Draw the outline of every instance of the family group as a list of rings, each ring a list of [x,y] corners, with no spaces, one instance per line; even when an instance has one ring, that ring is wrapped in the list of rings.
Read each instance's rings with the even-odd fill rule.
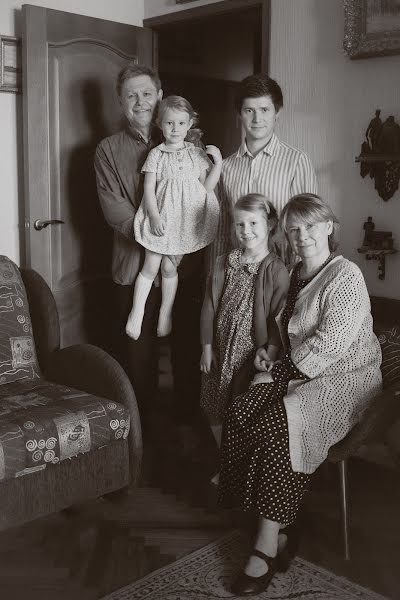
[[[314,167],[306,154],[281,141],[274,131],[283,109],[283,95],[278,82],[266,76],[250,75],[237,85],[235,106],[245,135],[239,149],[224,160],[217,146],[203,145],[197,125],[199,117],[188,100],[178,95],[164,98],[158,74],[148,67],[128,64],[117,76],[117,93],[126,124],[123,130],[99,142],[95,158],[97,189],[104,216],[114,232],[112,269],[118,297],[118,335],[123,343],[120,358],[132,381],[144,424],[157,389],[157,337],[170,335],[177,415],[182,422],[193,423],[201,409],[206,414],[220,452],[220,469],[214,480],[222,506],[238,505],[244,510],[256,512],[259,520],[252,551],[231,589],[237,595],[251,595],[266,590],[275,572],[287,569],[299,542],[296,517],[312,474],[325,461],[330,447],[347,435],[381,385],[381,349],[373,331],[369,296],[360,268],[338,253],[339,222],[328,202],[318,196]]]

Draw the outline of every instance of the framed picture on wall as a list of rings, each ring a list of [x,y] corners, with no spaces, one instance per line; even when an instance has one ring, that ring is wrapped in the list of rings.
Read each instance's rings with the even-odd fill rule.
[[[21,41],[17,38],[6,36],[0,36],[0,92],[11,92],[16,93],[21,92],[22,85],[21,50]]]
[[[345,24],[343,47],[350,58],[355,59],[396,54],[400,54],[400,0],[344,0]]]

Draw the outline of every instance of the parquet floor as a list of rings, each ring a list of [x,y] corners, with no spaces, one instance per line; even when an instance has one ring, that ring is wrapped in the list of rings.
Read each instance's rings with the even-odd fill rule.
[[[0,600],[95,600],[207,544],[231,528],[248,524],[237,512],[216,512],[215,493],[208,483],[216,464],[216,452],[209,433],[203,430],[198,432],[201,443],[194,454],[180,444],[176,429],[168,417],[168,405],[166,401],[160,407],[145,449],[144,473],[141,486],[133,492],[89,503],[0,534]],[[351,538],[352,561],[347,562],[342,559],[336,471],[333,465],[315,477],[312,490],[308,496],[303,517],[304,531],[300,551],[301,556],[393,599],[400,599],[400,478],[398,472],[355,460],[350,464]]]

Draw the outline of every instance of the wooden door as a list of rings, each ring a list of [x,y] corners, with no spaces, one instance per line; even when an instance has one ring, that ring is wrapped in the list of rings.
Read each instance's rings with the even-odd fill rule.
[[[23,68],[24,78],[23,91],[25,198],[26,263],[44,277],[54,293],[60,315],[62,346],[85,341],[107,347],[112,321],[111,243],[113,234],[104,221],[97,197],[93,161],[96,145],[102,138],[118,131],[121,125],[118,99],[114,88],[117,72],[129,61],[153,66],[153,32],[147,29],[24,4],[23,9]],[[60,221],[41,228],[37,221]]]

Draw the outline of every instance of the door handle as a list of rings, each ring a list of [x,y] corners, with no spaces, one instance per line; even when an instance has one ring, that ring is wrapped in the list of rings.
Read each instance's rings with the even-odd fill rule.
[[[44,220],[39,220],[39,219],[34,222],[34,226],[35,230],[39,231],[45,228],[49,225],[62,224],[64,224],[64,221],[58,219]]]

